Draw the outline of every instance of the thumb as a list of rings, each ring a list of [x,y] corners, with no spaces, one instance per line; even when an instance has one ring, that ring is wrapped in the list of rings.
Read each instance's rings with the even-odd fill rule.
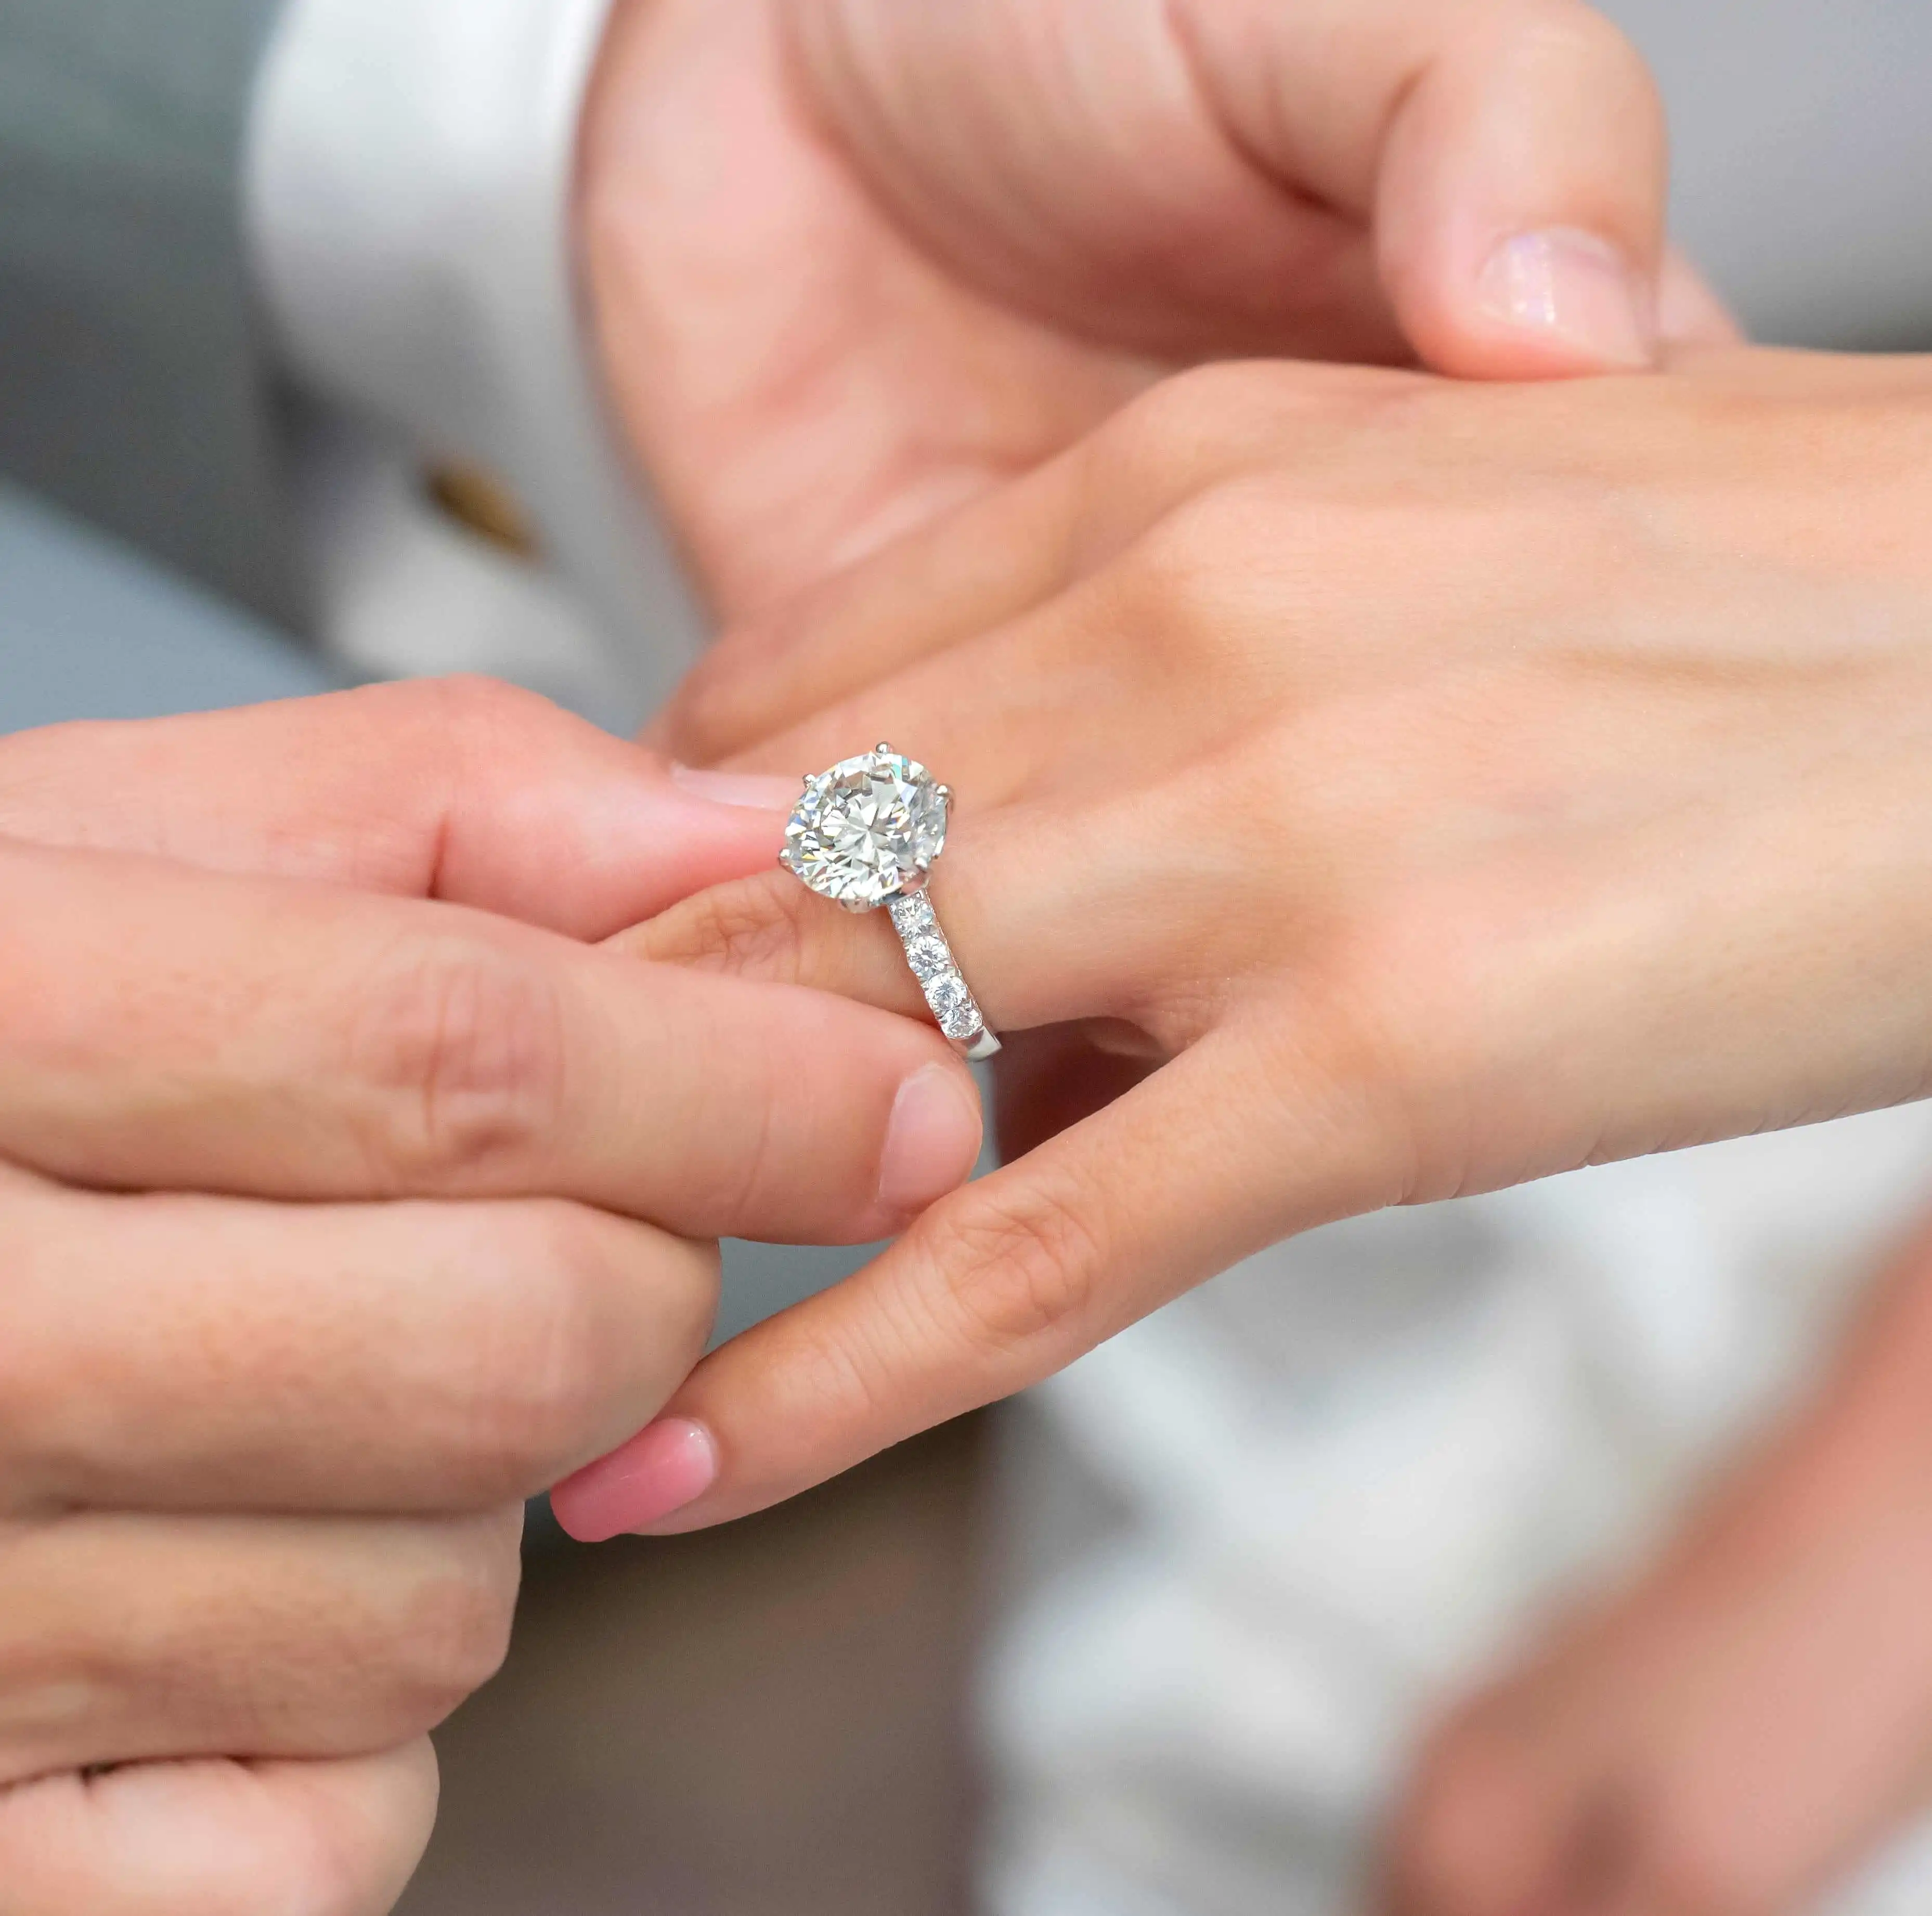
[[[1378,259],[1383,279],[1406,332],[1428,364],[1466,377],[1532,376],[1650,365],[1658,355],[1668,164],[1663,109],[1646,66],[1614,25],[1571,0],[1538,0],[1495,12],[1450,41],[1408,94],[1390,125],[1377,190]]]
[[[403,896],[439,898],[592,940],[654,915],[695,891],[771,865],[796,783],[686,773],[527,693],[482,679],[400,682],[260,706],[148,721],[51,727],[0,739],[0,835],[34,843],[159,856],[207,869],[328,882]]]
[[[1205,81],[1244,142],[1282,182],[1372,223],[1378,273],[1400,327],[1418,356],[1438,371],[1468,378],[1516,379],[1640,369],[1656,363],[1663,334],[1667,144],[1662,106],[1644,60],[1614,25],[1576,0],[1368,0],[1295,7],[1200,2],[1180,10]]]

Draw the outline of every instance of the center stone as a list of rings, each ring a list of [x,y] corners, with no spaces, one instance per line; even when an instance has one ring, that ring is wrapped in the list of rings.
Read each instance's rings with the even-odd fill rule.
[[[874,907],[916,884],[944,847],[948,824],[947,796],[923,766],[884,747],[843,762],[811,780],[787,827],[784,863],[813,890],[860,909]]]

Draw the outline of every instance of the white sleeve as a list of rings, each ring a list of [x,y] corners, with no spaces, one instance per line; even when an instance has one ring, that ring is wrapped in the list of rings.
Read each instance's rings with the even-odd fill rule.
[[[693,634],[688,610],[666,620],[667,579],[675,576],[638,475],[615,432],[584,322],[572,211],[580,115],[612,0],[290,0],[264,63],[253,112],[246,173],[246,217],[261,290],[284,360],[300,383],[400,434],[424,456],[476,459],[503,475],[534,517],[555,563],[615,631],[660,655],[652,675],[667,685],[688,658]]]

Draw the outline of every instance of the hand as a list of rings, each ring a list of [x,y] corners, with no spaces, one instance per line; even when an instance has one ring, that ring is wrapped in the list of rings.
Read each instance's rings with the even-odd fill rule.
[[[970,1084],[934,1033],[863,1006],[630,964],[583,944],[693,882],[769,862],[778,817],[694,798],[644,754],[524,697],[487,688],[418,686],[148,726],[68,727],[0,742],[0,1214],[8,1255],[0,1294],[0,1912],[8,1916],[371,1916],[392,1906],[428,1835],[436,1786],[425,1732],[496,1666],[514,1600],[520,1502],[647,1419],[703,1349],[716,1288],[717,1233],[869,1237],[966,1174],[979,1136]]]
[[[585,124],[580,210],[592,308],[615,400],[672,520],[724,613],[742,616],[1058,451],[1166,370],[1230,352],[1422,362],[1456,375],[1517,379],[1649,364],[1658,334],[1725,336],[1729,324],[1688,271],[1665,262],[1664,127],[1650,77],[1617,31],[1576,0],[622,0]]]
[[[914,1430],[1035,1381],[1187,1286],[1273,1240],[1348,1213],[1450,1197],[1584,1165],[1921,1096],[1932,1076],[1932,375],[1924,362],[1719,352],[1663,378],[1478,389],[1398,373],[1233,364],[1182,375],[1047,469],[722,643],[670,716],[686,756],[799,772],[887,738],[934,768],[961,795],[933,895],[994,1029],[1083,1052],[1132,1089],[931,1212],[868,1270],[714,1354],[672,1406],[712,1433],[724,1462],[716,1486],[663,1528],[711,1522],[790,1494]],[[826,986],[910,1012],[919,1001],[889,925],[839,913],[776,869],[677,907],[628,941],[638,953]],[[1025,1114],[1027,1143],[1082,1114],[1065,1077]],[[667,1491],[626,1484],[602,1521],[664,1519]]]
[[[1932,1771],[1932,1632],[1922,1597],[1932,1567],[1932,1517],[1923,1486],[1932,1363],[1932,1238],[1922,1238],[1904,1259],[1824,1395],[1707,1509],[1652,1572],[1601,1612],[1574,1621],[1526,1666],[1458,1711],[1433,1741],[1397,1822],[1385,1909],[1396,1916],[1772,1916],[1810,1907],[1832,1879],[1924,1801]]]

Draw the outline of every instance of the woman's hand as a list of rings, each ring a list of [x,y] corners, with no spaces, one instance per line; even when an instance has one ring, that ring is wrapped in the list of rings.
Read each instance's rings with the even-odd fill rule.
[[[1706,1510],[1657,1567],[1613,1603],[1570,1623],[1534,1660],[1459,1711],[1435,1738],[1396,1823],[1384,1909],[1393,1916],[1773,1916],[1804,1908],[1925,1798],[1932,1781],[1932,1633],[1923,1596],[1932,1574],[1932,1518],[1924,1473],[1932,1411],[1932,1239],[1923,1237],[1902,1261],[1825,1393]]]
[[[1058,452],[1164,372],[1237,352],[1424,364],[1460,376],[1522,378],[1650,364],[1659,333],[1720,333],[1726,323],[1688,272],[1665,261],[1664,124],[1650,76],[1618,31],[1577,0],[627,0],[616,10],[588,117],[579,180],[591,307],[618,408],[700,575],[728,616],[766,606],[889,538]]]
[[[710,1358],[672,1407],[719,1445],[721,1479],[665,1527],[708,1523],[786,1495],[917,1429],[1035,1381],[1193,1282],[1271,1240],[1349,1212],[1449,1197],[1583,1165],[1920,1096],[1932,1067],[1932,373],[1923,362],[1722,352],[1657,379],[1475,388],[1400,373],[1234,364],[1192,373],[1156,391],[1050,468],[724,641],[678,702],[669,731],[686,756],[802,772],[886,738],[927,763],[961,795],[933,895],[991,1024],[1048,1052],[1021,1131],[1030,1143],[1135,1077],[1124,1096],[934,1208],[872,1268]],[[920,1000],[883,918],[850,919],[776,870],[692,900],[627,940],[640,955],[821,985],[914,1013]],[[665,1519],[670,1490],[634,1476],[602,1508],[605,1524]]]
[[[691,883],[770,859],[777,817],[703,802],[643,754],[525,697],[488,688],[431,685],[144,726],[67,727],[0,742],[0,1912],[26,1916],[372,1916],[391,1907],[427,1838],[436,1790],[425,1732],[495,1668],[514,1602],[520,1502],[647,1420],[702,1351],[713,1312],[719,1232],[859,1239],[890,1228],[969,1169],[979,1135],[971,1086],[934,1033],[866,1006],[630,964],[583,943]]]

